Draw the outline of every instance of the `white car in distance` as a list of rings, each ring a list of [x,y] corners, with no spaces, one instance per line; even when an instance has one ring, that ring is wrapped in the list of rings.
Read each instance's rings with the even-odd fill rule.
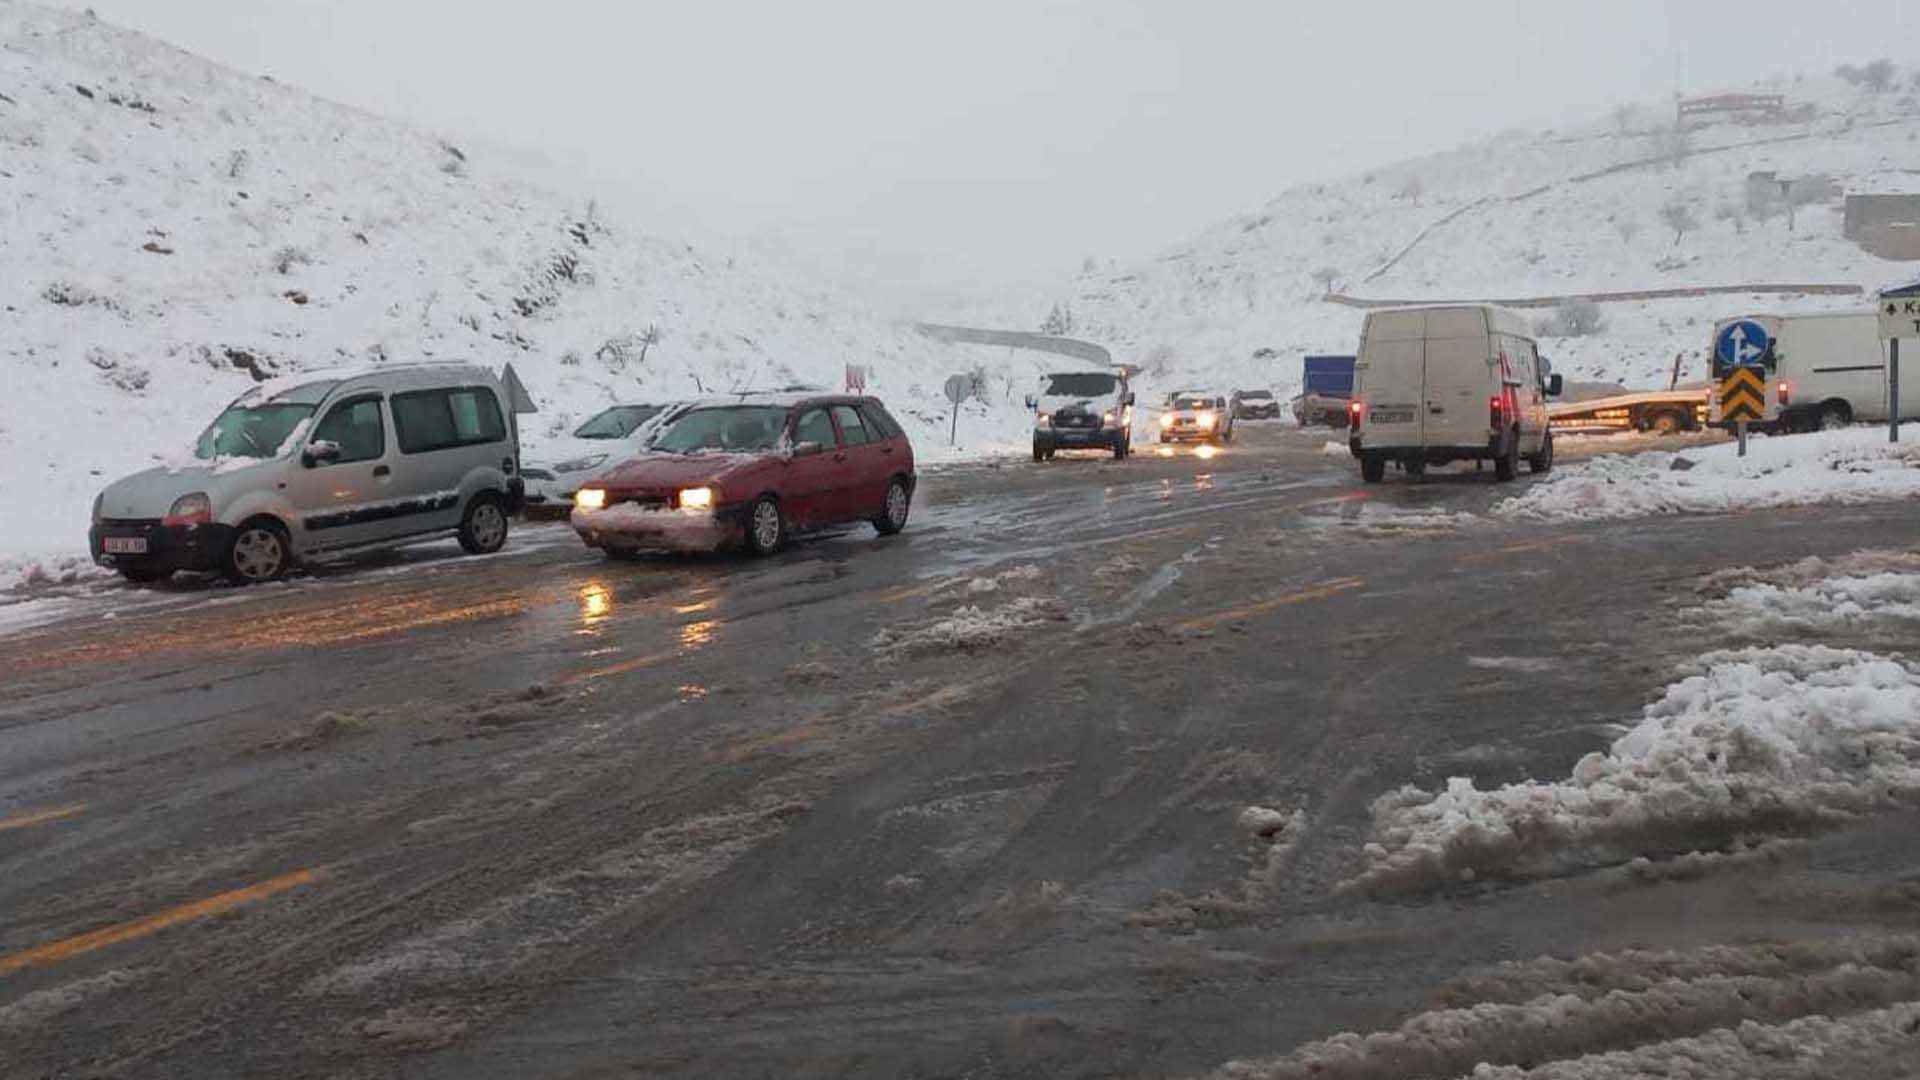
[[[526,483],[526,503],[530,511],[567,511],[579,487],[600,477],[641,452],[664,418],[676,409],[662,404],[616,404],[590,417],[567,436],[539,444],[521,474]]]

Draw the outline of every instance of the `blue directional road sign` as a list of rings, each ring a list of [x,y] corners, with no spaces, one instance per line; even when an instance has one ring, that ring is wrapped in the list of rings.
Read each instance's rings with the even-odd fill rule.
[[[1715,353],[1719,368],[1762,367],[1764,358],[1771,344],[1771,339],[1764,327],[1752,320],[1739,320],[1724,327],[1715,343]]]

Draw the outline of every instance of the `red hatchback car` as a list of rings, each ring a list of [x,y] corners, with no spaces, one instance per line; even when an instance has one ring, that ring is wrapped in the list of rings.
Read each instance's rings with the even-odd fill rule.
[[[899,532],[906,523],[916,483],[914,453],[901,427],[875,398],[843,395],[755,396],[686,408],[651,440],[647,452],[578,491],[571,520],[582,541],[618,558],[649,550],[710,550],[740,542],[756,554],[772,554],[793,534],[852,522],[869,521],[883,536]]]

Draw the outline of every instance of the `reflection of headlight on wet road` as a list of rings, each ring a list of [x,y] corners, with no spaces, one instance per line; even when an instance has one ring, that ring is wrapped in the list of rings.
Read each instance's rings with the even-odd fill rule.
[[[579,596],[582,622],[588,625],[594,624],[605,618],[611,611],[611,595],[604,585],[590,584],[581,588]]]
[[[1203,444],[1195,449],[1196,456],[1202,459],[1210,459],[1219,453],[1218,447],[1207,444]]]

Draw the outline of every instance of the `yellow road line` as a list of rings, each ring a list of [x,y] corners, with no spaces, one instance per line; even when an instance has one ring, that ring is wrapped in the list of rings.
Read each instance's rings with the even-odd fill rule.
[[[303,869],[253,885],[183,905],[137,920],[75,936],[32,949],[0,957],[0,976],[7,976],[28,968],[55,963],[109,946],[135,940],[176,925],[226,912],[244,904],[276,895],[313,881],[319,876],[313,869]]]
[[[29,827],[74,816],[84,811],[86,803],[75,803],[0,819],[0,832]]]
[[[1247,605],[1189,619],[1174,625],[1173,630],[1185,632],[1249,618],[1275,610],[1281,607],[1330,596],[1364,586],[1364,578],[1343,578],[1328,582],[1320,586]]]

